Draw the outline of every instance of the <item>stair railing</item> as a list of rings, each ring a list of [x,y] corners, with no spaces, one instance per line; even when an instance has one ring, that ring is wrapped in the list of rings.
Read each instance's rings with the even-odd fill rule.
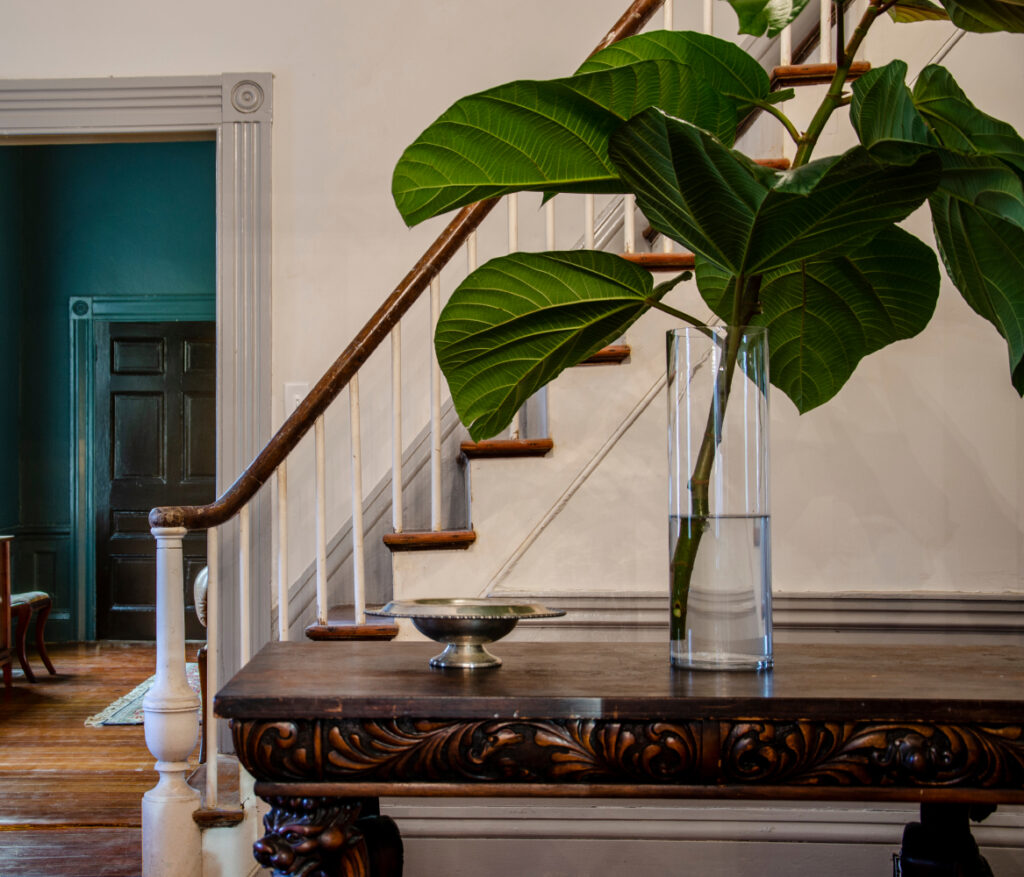
[[[462,208],[240,476],[217,500],[205,506],[155,507],[148,516],[157,552],[157,644],[156,679],[144,702],[146,739],[160,775],[157,785],[146,794],[143,805],[144,872],[147,876],[168,873],[167,867],[184,868],[183,852],[200,849],[193,814],[200,806],[198,793],[187,784],[188,759],[197,739],[201,704],[187,682],[184,663],[185,636],[182,540],[189,531],[206,530],[208,542],[207,641],[208,666],[205,741],[209,768],[206,773],[204,809],[218,808],[217,739],[212,696],[217,691],[220,599],[218,527],[237,517],[239,529],[238,580],[241,664],[250,659],[250,502],[272,478],[276,481],[277,533],[275,548],[279,639],[288,640],[290,621],[288,566],[288,457],[312,429],[315,446],[315,554],[317,625],[327,626],[327,572],[325,414],[332,403],[348,386],[351,463],[353,582],[356,623],[364,621],[363,507],[359,372],[372,353],[391,341],[392,526],[395,533],[403,533],[401,321],[423,292],[429,289],[431,336],[442,304],[440,274],[458,252],[465,251],[469,271],[477,266],[477,230],[499,200],[493,199]],[[430,530],[441,531],[441,386],[437,360],[431,355],[430,472]],[[662,254],[639,253],[635,201],[628,195],[615,201],[624,253],[649,267],[675,267],[681,254],[672,255],[672,241],[662,243]],[[659,8],[663,8],[666,30],[674,26],[672,0],[635,0],[593,51],[641,31]],[[598,234],[595,197],[585,194],[582,245],[594,247]],[[508,250],[519,248],[518,197],[508,196]],[[555,201],[547,202],[544,213],[546,246],[555,248]],[[779,42],[779,63],[791,62],[792,44],[788,27]],[[702,30],[714,32],[713,0],[703,0]],[[830,0],[821,0],[821,34],[830,32]],[[822,38],[822,59],[827,60],[828,38]],[[512,423],[512,436],[518,437],[519,423]]]

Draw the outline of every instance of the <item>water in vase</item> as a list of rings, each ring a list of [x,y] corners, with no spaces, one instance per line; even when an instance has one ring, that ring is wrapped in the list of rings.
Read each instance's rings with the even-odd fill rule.
[[[674,548],[684,527],[702,528],[686,603],[683,639],[671,639],[671,662],[678,667],[701,669],[766,669],[772,666],[770,545],[770,518],[766,515],[724,515],[720,516],[670,518],[670,545]]]

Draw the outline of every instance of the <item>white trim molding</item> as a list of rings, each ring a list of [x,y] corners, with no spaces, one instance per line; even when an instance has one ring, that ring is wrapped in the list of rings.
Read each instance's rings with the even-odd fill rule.
[[[0,143],[77,142],[110,139],[194,139],[196,135],[213,137],[217,143],[217,424],[218,437],[217,492],[229,486],[271,435],[271,323],[271,129],[273,114],[273,76],[268,73],[227,73],[201,76],[0,80]],[[262,581],[269,573],[269,537],[269,505],[259,497],[254,508],[254,574]],[[235,607],[226,605],[222,616],[230,627],[221,639],[236,653],[237,623]],[[235,554],[236,528],[224,527],[224,563]],[[76,535],[74,570],[80,579],[88,552]],[[265,595],[252,606],[254,616],[269,617],[269,596]],[[224,600],[230,603],[234,592],[228,587]],[[233,672],[231,660],[224,669]]]

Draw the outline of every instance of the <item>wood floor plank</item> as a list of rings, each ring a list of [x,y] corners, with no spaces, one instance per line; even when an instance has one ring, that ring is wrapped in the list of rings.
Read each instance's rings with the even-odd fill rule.
[[[153,644],[106,642],[50,646],[50,653],[59,676],[37,673],[38,682],[32,685],[15,669],[13,687],[0,697],[0,877],[131,877],[141,872],[141,797],[157,783],[153,758],[146,748],[142,726],[85,727],[84,721],[152,675],[156,664]]]
[[[3,851],[0,872],[4,877],[134,877],[141,873],[141,827],[91,828],[68,828],[60,830],[34,830],[0,831],[0,845]]]

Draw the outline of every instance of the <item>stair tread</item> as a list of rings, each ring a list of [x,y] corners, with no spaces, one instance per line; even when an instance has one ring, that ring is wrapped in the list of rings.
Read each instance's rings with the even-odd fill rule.
[[[461,443],[460,448],[462,454],[469,458],[507,458],[544,456],[553,449],[553,441],[549,438],[539,439],[486,440],[479,442],[465,441]]]
[[[404,531],[400,533],[390,533],[383,536],[384,544],[392,551],[466,549],[477,539],[474,529],[464,530],[417,531]]]
[[[205,793],[208,764],[205,762],[198,765],[188,778],[188,784],[199,791],[203,795],[204,805],[193,813],[193,819],[202,828],[222,827],[240,824],[244,819],[244,812],[241,807],[238,779],[238,764],[232,757],[225,755],[218,755],[218,805],[212,808],[205,806]]]
[[[314,641],[335,640],[365,641],[390,640],[396,637],[400,629],[395,623],[383,618],[371,617],[358,624],[354,618],[354,607],[350,604],[339,604],[328,608],[326,625],[315,623],[308,625],[305,630],[306,637]]]
[[[671,253],[620,253],[621,257],[635,264],[653,271],[664,271],[687,270],[694,269],[694,254],[685,252],[673,252]]]
[[[771,79],[771,84],[773,89],[786,85],[800,85],[821,83],[830,81],[835,74],[836,68],[835,62],[827,64],[805,64],[785,65],[774,68]],[[857,78],[870,70],[871,66],[869,62],[863,61],[856,61],[851,64],[846,80]]]
[[[609,345],[598,351],[590,357],[578,364],[580,365],[607,364],[618,364],[623,362],[631,356],[631,349],[629,345],[625,344],[618,344],[616,345]]]

